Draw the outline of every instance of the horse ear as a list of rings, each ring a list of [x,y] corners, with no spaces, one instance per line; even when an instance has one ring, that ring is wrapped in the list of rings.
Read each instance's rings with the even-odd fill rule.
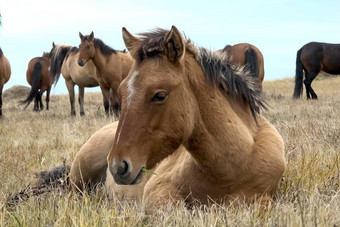
[[[81,32],[79,32],[79,36],[82,41],[84,38],[84,37]]]
[[[175,63],[176,62],[180,61],[183,56],[184,56],[185,48],[184,40],[181,35],[178,29],[174,26],[173,25],[171,29],[165,36],[165,51],[167,56],[169,60]]]
[[[94,33],[93,30],[89,36],[89,39],[92,43],[94,40]]]
[[[54,48],[55,47],[55,43],[53,41],[52,43],[52,47]]]
[[[140,43],[140,40],[134,36],[130,33],[128,31],[124,26],[122,29],[122,34],[125,45],[131,56],[132,56],[135,60],[137,56],[135,55]]]

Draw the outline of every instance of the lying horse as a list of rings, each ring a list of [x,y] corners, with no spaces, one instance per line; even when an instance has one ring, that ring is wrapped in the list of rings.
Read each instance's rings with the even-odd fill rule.
[[[7,83],[10,77],[11,73],[11,68],[10,64],[8,60],[4,54],[1,48],[0,49],[0,119],[2,115],[2,92],[4,84]]]
[[[233,65],[225,55],[202,48],[197,48],[190,41],[183,38],[177,28],[173,26],[170,31],[160,29],[134,37],[123,27],[123,38],[126,46],[136,63],[127,78],[122,82],[118,91],[122,101],[121,117],[118,125],[110,125],[96,133],[78,153],[71,167],[70,178],[76,188],[81,188],[89,182],[97,184],[103,182],[106,167],[108,168],[106,178],[118,198],[132,198],[138,200],[151,207],[181,201],[190,204],[197,202],[202,204],[219,203],[230,203],[236,201],[249,203],[255,200],[270,201],[278,185],[285,170],[284,146],[282,138],[275,128],[257,112],[263,105],[257,80],[244,71]],[[146,169],[154,171],[157,175],[145,173]]]
[[[301,97],[303,89],[303,83],[305,84],[306,92],[307,99],[317,99],[317,95],[312,88],[311,85],[312,82],[321,71],[331,74],[340,74],[340,44],[330,44],[326,43],[310,42],[305,45],[297,51],[296,62],[296,66],[295,85],[293,97],[296,99]],[[303,70],[305,73],[305,79],[303,82]]]
[[[232,46],[228,45],[224,47],[221,51],[226,54],[230,57],[233,64],[246,67],[245,68],[245,70],[249,71],[249,74],[254,77],[258,79],[259,87],[260,85],[260,90],[262,90],[262,83],[264,79],[264,61],[263,56],[261,52],[258,48],[253,45],[246,43],[240,43]]]
[[[84,67],[80,67],[77,62],[78,62],[79,52],[78,48],[67,44],[59,44],[55,45],[53,42],[52,47],[50,52],[51,58],[51,72],[57,80],[60,76],[60,72],[63,76],[69,93],[70,104],[71,108],[71,116],[76,116],[75,105],[75,95],[74,86],[78,84],[79,92],[79,96],[78,100],[80,107],[80,114],[81,116],[85,115],[84,106],[84,87],[95,87],[99,86],[97,79],[96,73],[96,69],[92,61],[89,61]]]
[[[26,72],[26,77],[27,81],[31,86],[31,90],[27,98],[19,103],[25,104],[25,110],[34,98],[35,100],[33,111],[43,110],[42,96],[45,91],[47,92],[46,97],[46,110],[49,110],[50,91],[52,84],[56,81],[52,74],[50,74],[50,67],[49,54],[45,52],[42,57],[36,57],[31,60],[28,65],[28,68]]]

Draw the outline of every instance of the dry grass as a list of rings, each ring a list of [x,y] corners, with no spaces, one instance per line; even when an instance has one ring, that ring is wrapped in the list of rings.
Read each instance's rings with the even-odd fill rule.
[[[11,197],[34,181],[34,173],[62,164],[64,160],[69,164],[83,143],[98,129],[114,120],[104,117],[100,94],[92,93],[85,94],[85,117],[69,117],[70,110],[67,96],[51,96],[50,112],[33,113],[30,108],[25,111],[17,107],[17,100],[4,99],[3,118],[0,122],[0,226],[194,226],[340,226],[340,220],[340,116],[340,77],[328,78],[326,77],[313,82],[314,89],[319,96],[319,101],[306,101],[305,98],[295,101],[291,99],[294,83],[291,79],[264,82],[264,91],[271,109],[263,114],[277,127],[285,142],[288,167],[281,185],[277,192],[275,204],[271,204],[267,209],[261,209],[258,203],[250,206],[230,207],[219,206],[205,207],[198,207],[188,210],[182,205],[162,208],[152,215],[147,215],[140,205],[108,199],[104,190],[100,190],[92,195],[79,196],[71,192],[55,191],[35,196],[11,206],[5,205]]]

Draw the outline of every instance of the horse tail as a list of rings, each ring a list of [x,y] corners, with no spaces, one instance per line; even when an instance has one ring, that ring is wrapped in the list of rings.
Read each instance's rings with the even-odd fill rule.
[[[295,99],[300,98],[302,94],[303,86],[303,66],[301,62],[300,55],[301,57],[302,48],[298,50],[296,58],[296,70],[295,81],[295,85],[293,97]]]
[[[247,49],[244,54],[245,54],[245,64],[246,70],[250,73],[252,77],[257,78],[259,77],[259,69],[257,57],[256,51],[252,48],[251,47]]]
[[[27,108],[27,107],[36,96],[38,92],[40,83],[41,76],[41,72],[42,66],[40,62],[36,62],[38,63],[35,63],[33,73],[33,81],[32,85],[31,90],[27,98],[23,101],[21,101],[21,104],[26,104],[25,108]]]

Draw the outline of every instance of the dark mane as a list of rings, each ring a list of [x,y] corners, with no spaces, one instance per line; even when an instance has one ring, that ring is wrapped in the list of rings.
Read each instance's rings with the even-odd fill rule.
[[[203,48],[197,48],[192,44],[190,40],[186,40],[186,50],[194,54],[199,64],[202,68],[208,81],[215,86],[219,87],[223,92],[235,98],[239,98],[249,103],[250,109],[253,116],[256,122],[256,113],[259,113],[260,108],[266,109],[265,103],[262,99],[260,90],[256,78],[251,77],[251,75],[242,68],[233,65],[230,60],[226,55],[219,52],[213,52]],[[141,62],[145,59],[164,55],[164,47],[165,43],[164,38],[168,31],[163,29],[158,28],[150,32],[138,34],[141,41],[141,45],[137,52],[137,61]]]
[[[117,52],[118,51],[114,49],[107,45],[101,40],[97,38],[94,38],[94,46],[99,48],[102,54],[105,55],[116,54]],[[89,35],[87,35],[83,38],[89,40]]]
[[[244,68],[233,65],[228,56],[222,54],[218,52],[213,52],[208,50],[204,48],[199,48],[200,57],[199,55],[199,62],[209,82],[218,87],[226,94],[230,95],[235,98],[240,98],[248,103],[250,107],[251,113],[256,121],[256,113],[259,113],[260,108],[266,109],[266,105],[262,98],[260,88],[258,84],[257,78],[252,77],[250,73],[244,70]]]
[[[60,76],[62,64],[63,64],[65,58],[72,46],[68,45],[66,45],[60,44],[62,45],[57,45],[51,50],[50,55],[50,60],[51,64],[50,68],[50,72],[53,76],[55,79],[55,84],[57,83]]]
[[[0,59],[2,57],[3,53],[2,49],[0,47]]]

